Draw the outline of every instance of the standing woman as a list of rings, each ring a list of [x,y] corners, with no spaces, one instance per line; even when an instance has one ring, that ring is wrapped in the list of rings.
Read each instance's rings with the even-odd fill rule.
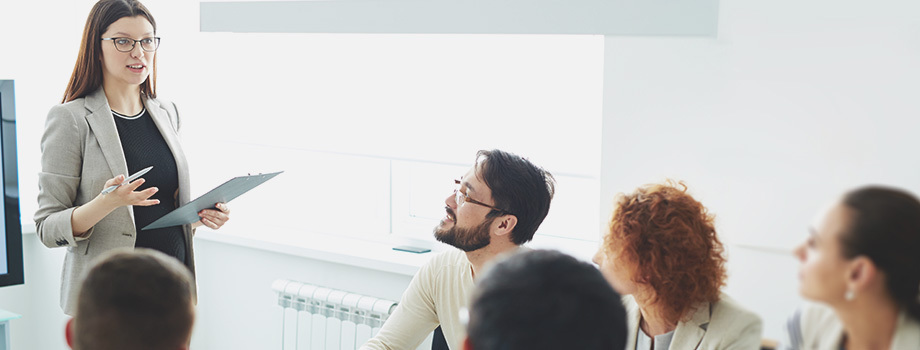
[[[872,349],[883,350],[920,349],[920,200],[903,190],[881,187],[864,187],[848,193],[824,214],[807,239],[795,252],[801,263],[799,277],[801,281],[800,292],[803,297],[820,303],[803,308],[792,317],[787,325],[788,339],[782,344],[788,349]]]
[[[37,234],[47,247],[67,247],[62,276],[61,306],[66,314],[74,315],[77,290],[86,269],[95,257],[108,250],[123,247],[142,247],[158,250],[176,258],[194,272],[192,237],[195,228],[202,224],[216,230],[229,219],[227,206],[221,202],[215,206],[220,210],[204,210],[199,213],[201,220],[193,224],[141,231],[144,226],[189,201],[189,181],[187,165],[178,137],[179,115],[173,103],[155,97],[155,58],[160,39],[156,34],[156,22],[145,6],[136,0],[101,0],[96,3],[88,16],[78,57],[61,105],[53,106],[48,115],[42,140],[42,170],[39,175],[38,210],[34,216]],[[106,194],[101,193],[104,188],[122,183],[126,176],[149,166],[154,166],[145,176]]]
[[[614,288],[622,294],[627,312],[627,350],[756,350],[760,348],[762,323],[758,316],[742,307],[720,292],[726,276],[723,247],[716,234],[712,217],[704,206],[686,192],[686,186],[669,183],[649,185],[637,189],[634,193],[618,196],[608,232],[594,258],[601,271]]]

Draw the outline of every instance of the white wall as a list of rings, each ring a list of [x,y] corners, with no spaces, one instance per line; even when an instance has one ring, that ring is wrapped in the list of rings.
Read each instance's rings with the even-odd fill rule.
[[[229,244],[196,239],[196,258],[199,292],[198,317],[192,343],[192,349],[281,349],[281,308],[276,306],[277,296],[271,289],[271,283],[277,279],[290,279],[397,301],[410,281],[411,276],[381,272],[338,264],[257,250]]]
[[[869,182],[898,185],[920,194],[920,165],[912,151],[919,149],[920,111],[916,98],[920,93],[920,25],[916,18],[920,5],[917,1],[774,1],[730,0],[721,2],[719,38],[715,39],[608,37],[601,204],[609,206],[614,193],[668,177],[686,180],[700,200],[716,213],[723,238],[729,244],[730,276],[728,292],[764,317],[766,336],[777,337],[783,320],[798,304],[794,259],[740,248],[736,244],[789,248],[802,238],[819,207],[850,187]],[[406,276],[391,275],[210,242],[197,243],[201,294],[200,315],[193,342],[199,348],[234,348],[242,343],[251,348],[267,348],[279,342],[266,301],[271,298],[268,282],[276,276],[326,284],[361,292],[397,295],[408,280]],[[0,77],[16,79],[23,219],[28,222],[35,209],[40,135],[46,111],[59,100],[72,67],[85,17],[92,0],[43,2],[0,2]],[[63,318],[57,308],[58,281],[62,251],[43,248],[33,236],[25,236],[26,285],[0,289],[0,307],[25,315],[12,323],[14,348],[61,349]],[[196,89],[215,88],[204,82],[182,80],[179,67],[193,52],[194,37],[181,37],[197,29],[197,3],[189,2],[187,11],[157,12],[162,26],[171,21],[173,55],[161,57],[161,93],[173,99],[188,101],[185,111],[206,111],[206,105],[192,106]],[[52,47],[36,46],[35,35],[50,35]],[[216,316],[218,307],[231,308],[233,317]],[[210,52],[206,58],[217,59],[234,51]],[[370,291],[364,281],[374,281],[382,289]],[[146,2],[153,11],[163,2],[153,0]]]
[[[764,317],[766,337],[778,337],[785,319],[799,303],[796,264],[791,255],[769,254],[736,246],[742,244],[787,250],[804,240],[809,225],[821,207],[854,186],[870,183],[896,185],[920,194],[920,161],[914,154],[920,147],[920,102],[920,22],[914,14],[920,13],[920,1],[857,2],[853,1],[773,1],[731,0],[721,2],[718,39],[652,38],[606,38],[605,106],[601,204],[610,207],[614,193],[668,177],[687,181],[691,192],[716,215],[720,235],[728,247],[730,277],[726,291]]]

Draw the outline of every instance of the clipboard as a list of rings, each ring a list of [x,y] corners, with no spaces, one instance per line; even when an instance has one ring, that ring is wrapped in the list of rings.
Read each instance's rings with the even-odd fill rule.
[[[283,172],[282,171],[272,173],[235,177],[197,198],[161,217],[141,229],[145,230],[189,224],[201,220],[197,213],[204,209],[215,209],[214,205],[217,203],[227,203],[254,188]]]

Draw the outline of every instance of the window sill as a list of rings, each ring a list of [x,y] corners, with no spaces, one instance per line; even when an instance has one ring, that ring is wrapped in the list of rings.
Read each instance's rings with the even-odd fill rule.
[[[195,239],[284,254],[336,263],[363,268],[411,276],[432,256],[449,247],[442,245],[431,247],[429,242],[424,246],[433,252],[419,254],[392,250],[392,247],[409,243],[404,240],[395,240],[391,243],[387,242],[377,242],[348,237],[319,234],[301,234],[293,240],[287,235],[283,241],[277,236],[265,235],[257,239],[252,237],[252,232],[264,232],[272,228],[248,228],[230,225],[217,232],[203,227],[196,230]],[[36,235],[35,225],[31,222],[23,222],[22,227],[22,235]]]
[[[199,228],[195,234],[196,240],[202,240],[273,252],[380,271],[412,276],[434,255],[447,247],[426,247],[433,251],[420,254],[392,250],[396,246],[406,244],[405,242],[380,242],[344,236],[312,233],[302,233],[295,236],[289,235],[261,235],[255,239],[253,232],[264,232],[274,229],[266,227],[247,229],[235,226],[221,228],[218,232],[204,227]]]
[[[444,250],[453,248],[444,244],[405,239],[391,236],[378,241],[324,234],[305,233],[295,236],[285,236],[266,234],[253,239],[253,232],[268,232],[275,229],[267,226],[253,227],[238,226],[231,224],[217,232],[203,227],[198,229],[195,236],[196,240],[220,243],[312,259],[325,261],[367,269],[412,276],[433,256]],[[545,236],[538,236],[526,246],[535,249],[552,249],[559,250],[582,260],[589,261],[597,248],[596,242],[567,239]],[[393,247],[405,244],[430,248],[431,252],[419,254],[392,250]],[[34,223],[22,223],[22,235],[35,234]]]

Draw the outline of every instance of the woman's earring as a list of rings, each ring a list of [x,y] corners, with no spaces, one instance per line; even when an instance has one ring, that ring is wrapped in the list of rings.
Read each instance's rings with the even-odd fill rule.
[[[850,301],[854,300],[855,298],[855,293],[852,289],[848,289],[845,294],[844,296],[845,300]]]

